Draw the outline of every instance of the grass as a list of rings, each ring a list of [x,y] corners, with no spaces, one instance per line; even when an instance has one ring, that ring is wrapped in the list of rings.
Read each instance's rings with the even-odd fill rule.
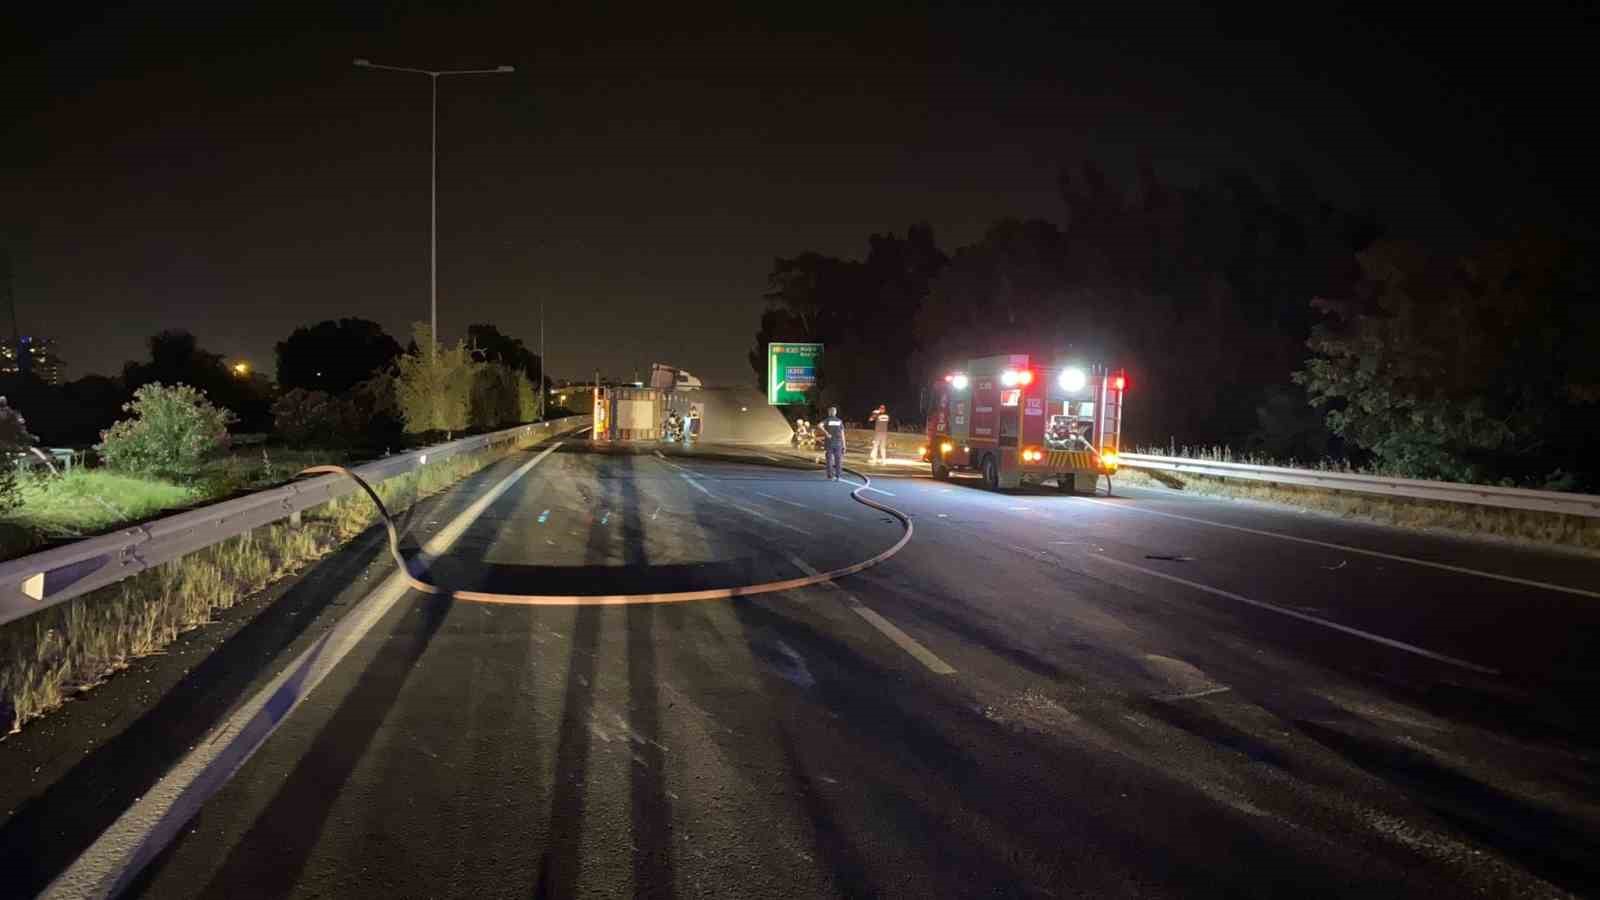
[[[58,476],[31,473],[18,478],[22,504],[7,518],[49,536],[76,536],[102,530],[150,516],[164,510],[194,502],[201,496],[195,487],[161,480],[112,472],[79,468]]]
[[[0,520],[0,560],[18,557],[53,539],[82,537],[155,517],[162,512],[287,482],[308,465],[345,461],[345,454],[327,451],[278,449],[255,447],[212,459],[181,483],[172,479],[80,467],[57,476],[37,468],[19,475],[20,505]]]
[[[127,666],[131,660],[159,652],[181,634],[214,621],[215,613],[228,609],[281,578],[306,566],[377,523],[377,512],[364,494],[354,493],[306,511],[299,528],[280,521],[138,574],[118,583],[0,627],[0,734],[13,732]],[[374,485],[390,512],[402,510],[506,455],[505,450],[489,450],[452,458]],[[295,471],[306,461],[286,462],[282,465]]]

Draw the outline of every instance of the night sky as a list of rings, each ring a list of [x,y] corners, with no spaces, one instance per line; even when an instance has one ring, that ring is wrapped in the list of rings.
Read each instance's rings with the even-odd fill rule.
[[[447,338],[482,320],[535,344],[540,301],[546,303],[551,374],[626,376],[658,359],[684,365],[712,382],[751,381],[746,360],[773,257],[808,250],[860,256],[869,234],[929,221],[948,251],[1002,216],[1065,217],[1054,186],[1059,168],[1089,159],[1124,174],[1146,156],[1163,176],[1184,182],[1236,167],[1271,181],[1286,163],[1302,168],[1330,201],[1375,209],[1392,234],[1453,244],[1514,219],[1585,221],[1595,192],[1588,177],[1593,24],[1588,13],[1521,5],[1389,21],[1295,9],[1224,15],[1122,3],[1116,13],[902,8],[808,4],[763,20],[601,4],[346,8],[336,13],[285,3],[243,13],[224,4],[135,6],[97,14],[12,3],[0,24],[5,131],[0,134],[0,234],[12,259],[22,333],[56,336],[70,375],[118,371],[159,328],[189,328],[207,348],[272,369],[272,345],[298,325],[350,315],[374,319],[401,339],[428,313],[428,78],[353,68],[351,59],[429,68],[517,67],[516,74],[440,80],[440,323]]]

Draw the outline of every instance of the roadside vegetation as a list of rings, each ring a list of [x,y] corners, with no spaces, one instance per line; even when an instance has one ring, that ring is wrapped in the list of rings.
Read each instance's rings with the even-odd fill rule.
[[[286,521],[266,526],[0,628],[0,734],[9,733],[123,669],[132,660],[158,652],[183,633],[213,622],[215,616],[283,577],[298,571],[378,523],[376,511],[364,494],[357,492],[305,512],[298,527]],[[391,512],[399,512],[507,455],[504,449],[454,457],[373,486]]]
[[[308,465],[376,458],[471,432],[500,429],[547,415],[542,362],[519,341],[484,323],[470,326],[467,341],[439,346],[424,326],[404,349],[373,322],[345,318],[298,329],[277,346],[278,382],[203,350],[187,332],[165,331],[149,339],[150,359],[126,364],[120,378],[89,376],[64,384],[48,384],[27,373],[0,376],[0,560],[23,555],[50,543],[84,537],[291,480]],[[364,495],[356,494],[305,512],[298,526],[285,522],[261,528],[0,628],[0,734],[15,730],[142,656],[149,655],[278,579],[309,564],[375,524],[375,512]],[[504,449],[448,459],[375,486],[391,510],[400,511],[503,456]],[[73,466],[44,461],[39,448],[75,448]],[[265,441],[235,446],[235,433],[264,436]]]
[[[1562,547],[1588,552],[1600,552],[1600,519],[1577,516],[1402,497],[1396,497],[1204,475],[1122,468],[1115,477],[1119,483],[1176,490],[1204,496],[1269,503],[1402,528],[1447,532],[1467,537],[1485,537],[1547,547]],[[1260,465],[1281,465],[1319,471],[1357,472],[1347,464],[1331,460],[1311,466],[1219,453],[1209,455],[1167,453],[1168,448],[1144,448],[1139,452]],[[1362,474],[1395,474],[1367,469]]]
[[[522,343],[488,324],[471,325],[468,339],[449,346],[436,344],[423,325],[405,350],[374,323],[349,318],[300,329],[278,345],[280,384],[275,385],[200,348],[190,334],[168,331],[150,338],[150,361],[125,365],[122,383],[132,388],[119,405],[107,404],[119,391],[114,381],[93,376],[59,387],[12,375],[0,379],[0,388],[13,389],[41,414],[43,437],[32,435],[19,410],[0,399],[0,459],[14,463],[0,466],[0,561],[58,542],[93,535],[181,509],[290,481],[305,466],[375,458],[474,431],[488,431],[538,419],[545,412],[535,380],[541,363]],[[39,460],[31,448],[75,443],[79,448],[78,463],[61,471]],[[230,428],[260,429],[266,443],[236,447]],[[95,423],[97,441],[84,450],[85,423]]]

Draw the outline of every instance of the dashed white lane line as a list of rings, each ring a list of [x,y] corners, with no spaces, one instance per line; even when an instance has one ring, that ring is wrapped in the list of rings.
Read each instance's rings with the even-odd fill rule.
[[[721,501],[739,511],[777,526],[810,537],[815,537],[814,533],[767,515],[755,509],[733,501],[725,497],[716,497]]]
[[[847,606],[892,642],[936,674],[945,675],[954,674],[956,670],[898,627],[864,604],[856,597],[832,581],[827,581],[825,585],[839,592],[845,600]],[[787,554],[790,561],[799,569],[809,575],[817,575],[818,571],[796,555]]]
[[[848,517],[835,513],[823,510],[815,509],[805,504],[762,492],[757,491],[756,494],[767,499],[808,510],[808,511],[818,513],[843,521],[852,521]]]
[[[1129,505],[1119,504],[1080,496],[1079,501],[1118,510],[1143,513],[1246,533],[1394,561],[1580,596],[1600,599],[1600,591],[1592,591],[1579,588],[1425,560],[1329,542],[1289,535]]]
[[[680,477],[699,491],[708,496],[712,496],[710,491],[700,484],[697,480],[687,473],[680,473]]]
[[[410,589],[399,572],[390,575],[346,616],[212,731],[113,823],[41,895],[50,898],[110,897],[119,894],[178,834],[204,803],[231,778],[292,712]],[[559,441],[506,476],[425,543],[413,565],[425,568],[428,561],[445,552],[499,497],[561,445]]]
[[[724,496],[713,494],[688,472],[684,471],[679,474],[681,478],[705,495],[709,497],[746,514],[782,528],[810,537],[815,537],[814,533],[774,518],[752,508],[736,502]]]
[[[756,491],[757,495],[773,501],[804,509],[812,509],[805,504],[762,492]]]
[[[1403,651],[1483,674],[1498,675],[1498,670],[1473,663],[1390,638],[1265,602],[1257,600],[1147,567],[1115,559],[1100,553],[1085,554],[1086,559],[1136,571],[1220,597],[1324,627]]]

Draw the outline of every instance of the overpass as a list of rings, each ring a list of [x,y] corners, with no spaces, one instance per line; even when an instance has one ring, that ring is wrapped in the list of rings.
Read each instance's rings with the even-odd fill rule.
[[[1365,525],[1283,509],[1122,486],[1115,497],[983,492],[960,480],[940,484],[907,467],[833,485],[779,440],[764,410],[731,391],[713,399],[730,430],[692,448],[555,438],[493,464],[397,518],[404,550],[432,585],[505,597],[637,596],[618,604],[477,602],[407,588],[377,529],[0,743],[0,855],[9,895],[248,896],[1279,896],[1290,891],[1344,896],[1581,895],[1600,887],[1600,810],[1593,700],[1600,664],[1600,564],[1593,557]],[[757,595],[660,603],[660,597],[799,581],[806,585]],[[856,574],[821,578],[898,548]]]

